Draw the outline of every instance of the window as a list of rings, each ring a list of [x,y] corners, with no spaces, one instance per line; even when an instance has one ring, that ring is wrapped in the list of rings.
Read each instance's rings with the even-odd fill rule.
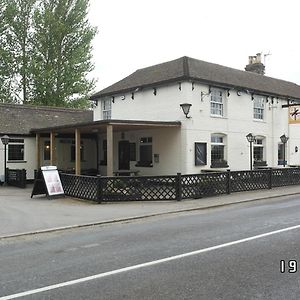
[[[103,100],[102,103],[102,116],[103,120],[111,119],[111,100],[109,99],[105,100]]]
[[[138,166],[148,167],[152,167],[152,137],[144,137],[140,139],[140,144],[139,151],[140,159],[137,165]]]
[[[207,144],[205,143],[201,143],[195,142],[195,164],[196,166],[201,165],[206,165],[207,163]]]
[[[259,164],[263,163],[264,165],[266,164],[264,160],[264,139],[262,138],[256,138],[256,140],[254,142],[254,147],[253,151],[254,157],[254,164]]]
[[[44,160],[50,160],[50,141],[45,141],[44,144]]]
[[[73,139],[71,147],[71,161],[75,161],[75,157],[76,159],[75,154],[76,156],[75,151],[75,142]],[[80,158],[82,162],[84,159],[84,148],[83,143],[81,140],[80,151]]]
[[[211,103],[210,101],[211,109],[211,115],[222,116],[224,115],[224,107],[223,94],[223,90],[214,88],[212,88],[211,91]]]
[[[225,146],[224,139],[225,139],[224,135],[218,134],[212,134],[211,137],[211,167],[228,167],[227,162],[225,159]]]
[[[254,106],[253,115],[254,119],[263,120],[264,118],[264,97],[255,97],[254,100]]]
[[[24,139],[15,139],[11,138],[9,141],[8,148],[8,160],[15,161],[24,161]]]

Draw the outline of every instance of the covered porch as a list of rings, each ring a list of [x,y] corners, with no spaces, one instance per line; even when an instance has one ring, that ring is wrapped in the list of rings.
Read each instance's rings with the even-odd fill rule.
[[[181,140],[181,123],[177,121],[157,121],[113,120],[103,120],[86,123],[81,123],[73,125],[57,126],[32,130],[36,137],[36,164],[38,169],[43,165],[54,165],[65,172],[74,173],[77,175],[85,174],[109,176],[120,175],[147,175],[170,174],[180,172]]]

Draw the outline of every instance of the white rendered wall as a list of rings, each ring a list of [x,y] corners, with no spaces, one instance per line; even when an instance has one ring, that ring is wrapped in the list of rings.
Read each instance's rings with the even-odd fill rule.
[[[177,153],[176,161],[180,160],[180,168],[182,173],[198,173],[202,169],[209,169],[211,164],[210,155],[211,148],[210,143],[211,133],[223,133],[226,137],[225,157],[231,170],[249,169],[250,151],[246,136],[250,131],[254,135],[264,137],[264,158],[267,162],[269,167],[278,167],[278,146],[282,133],[290,137],[287,147],[287,158],[288,164],[300,165],[300,151],[295,153],[295,146],[300,147],[300,134],[297,125],[288,125],[288,113],[287,108],[282,108],[281,104],[286,104],[286,100],[274,98],[272,104],[270,99],[265,105],[264,120],[254,120],[253,115],[253,103],[250,93],[242,92],[239,97],[236,90],[231,89],[228,97],[225,89],[225,117],[212,117],[210,113],[210,96],[203,96],[201,101],[201,92],[208,93],[208,85],[188,82],[181,82],[181,91],[178,83],[170,84],[166,86],[156,88],[157,92],[155,96],[152,89],[145,89],[134,93],[134,99],[131,98],[131,93],[116,95],[112,107],[112,119],[133,120],[176,121],[182,121],[179,146],[181,154]],[[207,142],[207,166],[194,166],[194,142]],[[186,102],[192,104],[190,114],[192,118],[186,119],[179,105]],[[95,119],[101,117],[101,107],[100,102],[95,110]],[[116,152],[114,157],[118,157]],[[121,100],[124,95],[125,99]]]

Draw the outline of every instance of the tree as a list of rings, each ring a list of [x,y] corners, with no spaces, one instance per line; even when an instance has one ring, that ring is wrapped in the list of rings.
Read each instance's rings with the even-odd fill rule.
[[[35,51],[33,62],[33,102],[37,104],[61,106],[82,107],[87,106],[88,95],[94,87],[94,80],[88,80],[86,76],[93,68],[91,51],[92,49],[91,43],[96,33],[96,29],[90,26],[87,19],[88,0],[43,0],[40,8],[35,11],[34,18],[34,22],[35,34],[33,44]]]
[[[7,28],[6,35],[6,40],[9,59],[11,59],[6,62],[10,63],[14,71],[8,68],[15,83],[14,90],[15,97],[19,97],[24,104],[30,102],[30,89],[31,69],[30,61],[32,54],[32,46],[31,39],[33,34],[32,27],[32,18],[35,5],[38,0],[6,0],[5,15],[5,19]]]
[[[92,48],[91,43],[96,33],[96,28],[90,26],[87,17],[87,12],[89,0],[0,0],[0,101],[29,103],[41,105],[84,107],[88,106],[88,94],[94,89],[94,80],[88,80],[87,75],[93,68],[91,52]]]

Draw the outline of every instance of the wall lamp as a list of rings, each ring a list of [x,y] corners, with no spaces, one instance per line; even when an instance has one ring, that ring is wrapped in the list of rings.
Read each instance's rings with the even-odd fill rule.
[[[184,115],[185,113],[186,118],[192,118],[189,116],[188,115],[190,111],[190,107],[193,105],[189,103],[182,103],[184,104],[180,104],[181,109],[182,108]]]

